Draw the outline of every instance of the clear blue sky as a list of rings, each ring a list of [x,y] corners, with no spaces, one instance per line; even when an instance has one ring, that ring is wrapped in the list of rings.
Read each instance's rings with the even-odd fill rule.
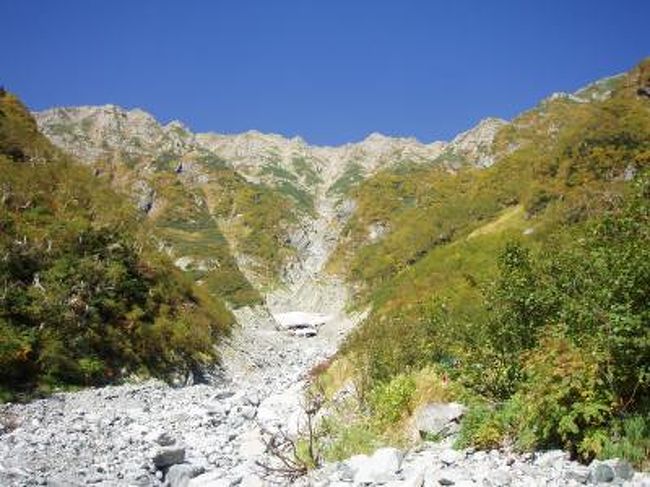
[[[595,79],[626,70],[650,53],[648,1],[628,0],[508,0],[418,0],[224,0],[95,0],[0,0],[1,27],[0,83],[20,95],[33,110],[54,106],[111,103],[148,110],[163,122],[178,118],[196,131],[240,132],[250,129],[302,136],[312,143],[335,144],[360,139],[374,131],[395,135],[413,135],[424,141],[449,138],[487,116],[510,118],[555,91],[571,91]]]

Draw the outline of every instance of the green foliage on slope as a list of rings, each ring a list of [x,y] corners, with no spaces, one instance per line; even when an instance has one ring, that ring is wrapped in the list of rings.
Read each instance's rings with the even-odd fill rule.
[[[176,259],[188,259],[189,263],[186,269],[193,280],[199,283],[209,292],[216,296],[222,297],[235,307],[261,303],[261,298],[259,294],[241,272],[232,254],[230,245],[219,227],[217,218],[210,212],[205,191],[201,188],[189,188],[179,182],[174,173],[165,172],[157,174],[152,183],[161,200],[161,207],[148,216],[153,232],[168,247],[172,249]]]
[[[295,206],[291,199],[281,194],[276,190],[262,185],[250,183],[232,169],[224,167],[212,171],[210,183],[203,188],[210,213],[221,222],[220,228],[230,243],[234,251],[252,260],[249,266],[258,276],[261,282],[271,284],[275,282],[285,260],[291,251],[286,244],[286,231],[296,220]]]
[[[352,188],[363,180],[363,167],[358,163],[353,161],[349,161],[342,175],[327,189],[327,195],[331,197],[334,196],[345,196]]]
[[[650,394],[649,299],[650,295],[650,180],[645,174],[638,182],[638,192],[623,205],[613,209],[576,230],[574,241],[532,253],[519,244],[507,245],[500,257],[498,278],[486,296],[486,313],[484,320],[465,325],[482,338],[477,344],[458,355],[459,363],[453,372],[468,388],[500,404],[491,414],[498,417],[507,413],[507,419],[498,431],[501,440],[513,435],[521,447],[563,446],[586,458],[603,453],[611,437],[610,432],[620,418],[647,418]],[[470,439],[477,432],[469,431]]]
[[[639,443],[626,440],[622,424],[647,419],[648,302],[648,250],[647,188],[631,197],[631,181],[650,166],[650,100],[637,94],[638,85],[650,85],[650,62],[646,62],[611,85],[616,87],[610,99],[581,103],[565,98],[546,101],[501,130],[495,139],[496,164],[485,170],[462,168],[452,174],[435,167],[383,172],[363,182],[354,192],[358,206],[331,265],[345,269],[363,301],[372,305],[371,314],[346,342],[342,354],[355,363],[361,391],[367,401],[394,379],[431,367],[451,378],[464,391],[462,399],[480,405],[468,422],[467,440],[487,448],[515,438],[519,447],[563,446],[586,458],[617,449],[639,452]],[[368,230],[375,224],[383,225],[389,232],[372,241]]]
[[[194,142],[188,133],[178,126],[160,127],[153,118],[137,119],[125,124],[121,119],[122,110],[114,106],[109,110],[100,110],[85,118],[71,117],[63,111],[44,119],[45,132],[54,136],[56,143],[77,153],[87,153],[92,160],[85,161],[107,176],[116,189],[138,197],[139,189],[146,185],[155,191],[153,206],[148,215],[174,259],[187,258],[196,261],[205,261],[206,254],[212,254],[219,264],[194,276],[215,294],[226,293],[225,297],[234,306],[260,304],[261,297],[241,271],[235,259],[235,255],[247,276],[254,276],[256,285],[273,285],[290,250],[285,238],[287,229],[302,215],[313,212],[313,197],[298,179],[311,177],[308,169],[301,168],[300,174],[293,174],[272,161],[278,156],[271,150],[267,155],[270,162],[262,171],[263,184],[253,183],[234,170],[226,161]],[[202,229],[178,231],[178,222],[199,221]],[[217,238],[210,244],[211,237],[221,233],[227,239]],[[104,125],[98,122],[105,119],[116,123]]]
[[[295,173],[281,166],[277,160],[273,160],[261,168],[260,175],[265,176],[272,176],[267,180],[267,184],[281,195],[286,197],[291,200],[296,211],[306,214],[313,217],[314,215],[314,196],[309,190],[320,182],[320,178],[311,165],[310,166],[304,158],[293,157],[292,162],[292,167]]]
[[[96,178],[88,168],[69,162],[41,136],[25,108],[10,94],[0,97],[0,131],[2,138],[0,150],[0,390],[4,395],[62,385],[90,385],[116,380],[132,373],[149,374],[166,377],[183,370],[188,371],[216,360],[213,343],[232,324],[232,317],[221,300],[195,286],[162,255],[155,250],[146,225],[137,216],[126,198],[114,192],[102,178]]]
[[[0,95],[2,102],[0,113],[0,153],[15,161],[24,161],[36,159],[42,160],[58,156],[59,152],[39,133],[36,123],[20,100],[12,94],[3,90]]]
[[[151,161],[146,155],[141,155],[132,167],[127,167],[121,158],[110,164],[95,161],[94,166],[106,172],[114,187],[132,193],[133,187],[144,182],[155,191],[154,204],[147,216],[153,231],[176,259],[188,259],[196,263],[189,270],[194,279],[215,295],[222,296],[235,307],[262,303],[262,297],[241,271],[233,254],[239,254],[247,263],[248,269],[257,275],[261,283],[273,283],[287,254],[284,235],[287,228],[295,219],[292,201],[276,190],[247,181],[222,160],[212,155],[202,154],[179,157],[165,169],[152,173],[145,169]],[[184,161],[182,171],[175,170],[180,160]]]
[[[322,178],[318,172],[314,169],[313,164],[308,161],[305,157],[299,156],[293,156],[291,163],[294,171],[303,181],[307,187],[314,187],[323,182]]]

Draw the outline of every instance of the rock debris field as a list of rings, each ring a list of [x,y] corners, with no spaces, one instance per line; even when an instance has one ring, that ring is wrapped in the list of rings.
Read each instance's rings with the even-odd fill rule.
[[[378,485],[419,487],[446,486],[566,486],[598,483],[650,487],[650,477],[634,471],[625,461],[611,461],[584,466],[568,460],[563,452],[554,451],[522,456],[500,451],[455,451],[449,443],[427,443],[409,452],[383,447],[370,456],[360,455],[321,468],[293,481],[277,476],[262,466],[273,461],[266,451],[263,431],[282,431],[294,436],[304,422],[303,397],[311,368],[334,354],[343,337],[365,316],[346,314],[347,291],[341,282],[320,279],[321,270],[334,240],[326,221],[331,217],[327,211],[305,236],[303,263],[288,273],[291,286],[267,298],[267,305],[235,311],[239,327],[220,345],[221,365],[205,383],[173,387],[157,380],[57,394],[25,404],[0,405],[0,487],[47,485],[52,487],[87,486],[249,487],[287,485],[310,486],[361,486]]]
[[[215,385],[202,384],[176,387],[152,380],[132,385],[112,386],[71,393],[62,393],[26,404],[10,404],[2,407],[4,429],[0,435],[0,485],[5,486],[128,486],[261,486],[265,485],[338,486],[354,485],[425,486],[577,485],[598,483],[650,486],[650,477],[634,472],[626,462],[612,461],[584,466],[568,460],[563,452],[554,451],[522,456],[505,452],[455,451],[446,443],[423,444],[418,450],[404,452],[391,448],[382,448],[370,456],[359,455],[342,462],[327,465],[305,477],[292,482],[272,475],[257,463],[265,461],[265,445],[261,440],[260,429],[280,426],[289,432],[300,423],[302,394],[308,369],[333,353],[338,340],[355,321],[339,316],[322,323],[306,320],[305,326],[319,327],[315,337],[295,335],[295,314],[279,330],[276,323],[261,308],[239,319],[247,323],[224,348],[222,376],[213,378]]]
[[[306,373],[310,367],[334,353],[342,326],[352,326],[348,318],[310,321],[303,325],[319,332],[316,337],[294,333],[304,327],[294,319],[283,327],[261,308],[238,316],[240,323],[245,323],[223,347],[223,367],[209,385],[203,384],[175,387],[155,380],[129,385],[111,386],[70,393],[58,393],[48,398],[24,404],[2,405],[3,428],[0,432],[0,486],[49,485],[53,486],[186,485],[192,477],[191,485],[259,485],[262,473],[255,461],[265,453],[259,427],[270,429],[278,425],[289,428],[298,422]]]

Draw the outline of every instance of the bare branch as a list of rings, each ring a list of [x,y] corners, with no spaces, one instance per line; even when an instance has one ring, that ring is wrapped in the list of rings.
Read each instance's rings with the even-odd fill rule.
[[[325,398],[321,392],[307,394],[306,403],[302,405],[306,418],[306,429],[300,428],[295,438],[292,437],[280,427],[275,431],[270,431],[258,423],[266,451],[271,458],[271,462],[256,461],[256,464],[264,470],[267,474],[281,477],[291,481],[307,474],[310,468],[321,466],[322,458],[318,446],[321,433],[317,429],[317,422],[315,418],[322,407]],[[307,450],[301,455],[299,442],[301,438],[305,440],[307,445]]]

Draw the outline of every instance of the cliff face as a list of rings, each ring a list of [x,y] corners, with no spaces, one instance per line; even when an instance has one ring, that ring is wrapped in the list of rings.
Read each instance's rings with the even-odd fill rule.
[[[214,268],[218,265],[208,259],[207,245],[212,233],[223,235],[241,270],[258,286],[284,281],[297,282],[306,268],[309,274],[320,271],[333,247],[341,227],[354,207],[350,191],[361,182],[381,170],[402,165],[443,164],[453,168],[464,165],[488,166],[492,160],[491,141],[504,121],[488,119],[450,142],[422,143],[413,138],[396,138],[374,133],[362,141],[335,147],[311,146],[301,139],[253,131],[232,135],[211,133],[195,134],[177,120],[163,125],[141,109],[128,110],[112,105],[49,109],[35,114],[40,130],[55,144],[85,163],[94,165],[97,172],[109,172],[114,184],[129,193],[138,207],[156,221],[165,234],[164,244],[185,270]],[[200,233],[204,246],[196,246],[196,232]],[[189,234],[188,222],[195,226]]]
[[[559,451],[503,457],[495,446],[559,446],[587,456],[598,455],[601,445],[584,432],[596,431],[613,457],[630,450],[619,420],[623,412],[637,422],[634,431],[645,431],[647,383],[635,382],[647,363],[646,310],[647,188],[626,208],[619,206],[635,184],[645,189],[650,150],[649,84],[647,61],[626,77],[598,82],[573,94],[556,94],[508,123],[490,118],[448,142],[426,143],[374,134],[360,142],[339,147],[312,147],[300,139],[252,132],[237,135],[193,134],[177,121],[163,126],[147,113],[110,106],[57,109],[37,114],[41,128],[56,143],[95,169],[68,165],[85,173],[90,188],[100,179],[128,192],[152,225],[145,236],[174,257],[175,264],[211,293],[228,298],[240,325],[220,348],[220,388],[201,386],[173,389],[155,382],[67,394],[26,405],[13,405],[5,411],[25,419],[15,434],[0,436],[5,468],[0,468],[0,479],[45,472],[64,483],[125,481],[144,485],[207,471],[191,484],[261,482],[258,459],[275,461],[264,454],[264,436],[272,427],[296,434],[306,378],[318,373],[331,401],[325,405],[335,425],[324,441],[347,454],[369,449],[404,426],[403,437],[432,438],[457,431],[459,417],[432,417],[458,386],[473,400],[460,440],[492,452],[451,450],[428,442],[411,454],[383,448],[370,457],[357,456],[313,473],[319,483],[349,479],[423,483],[568,483],[605,479],[642,485],[647,480],[618,459],[580,467]],[[31,196],[18,201],[14,185],[2,185],[3,202],[10,200],[22,226],[46,214],[32,209]],[[12,143],[0,118],[0,145],[14,162],[37,162],[43,154]],[[53,208],[90,207],[72,191],[82,186],[73,178],[51,173],[68,185]],[[40,293],[62,279],[35,274],[19,286],[40,305]],[[98,206],[118,225],[121,216],[108,203],[123,201],[112,189]],[[6,243],[21,250],[31,239],[19,230]],[[57,309],[87,314],[75,296]],[[95,446],[86,456],[77,448],[82,431]],[[43,454],[34,438],[58,438]],[[37,179],[23,178],[22,191],[29,195]],[[349,284],[355,285],[355,308],[349,307]],[[182,307],[183,314],[201,306],[196,300]],[[164,319],[162,325],[183,324],[183,319]],[[193,343],[193,331],[175,347]],[[29,122],[21,127],[29,136],[35,129]],[[571,427],[576,417],[589,427]],[[136,308],[125,323],[143,314]],[[91,279],[66,279],[76,285]],[[99,456],[111,463],[96,465]],[[12,357],[26,357],[23,348]]]
[[[469,164],[487,166],[491,151],[490,145],[495,133],[507,122],[492,118],[481,121],[477,126],[459,135],[450,143],[440,141],[424,144],[413,138],[399,138],[373,133],[362,141],[335,147],[311,146],[299,137],[288,138],[275,134],[265,134],[255,131],[231,135],[212,133],[194,134],[180,122],[173,121],[165,125],[159,123],[149,114],[139,109],[128,110],[112,105],[57,108],[35,113],[40,129],[58,146],[77,156],[83,161],[93,162],[101,160],[119,161],[128,164],[147,161],[150,165],[172,158],[179,162],[187,162],[197,158],[219,158],[251,180],[272,184],[282,180],[295,181],[301,188],[314,192],[320,185],[328,189],[352,164],[357,165],[365,176],[383,168],[402,163],[431,163],[445,153],[452,152]]]

